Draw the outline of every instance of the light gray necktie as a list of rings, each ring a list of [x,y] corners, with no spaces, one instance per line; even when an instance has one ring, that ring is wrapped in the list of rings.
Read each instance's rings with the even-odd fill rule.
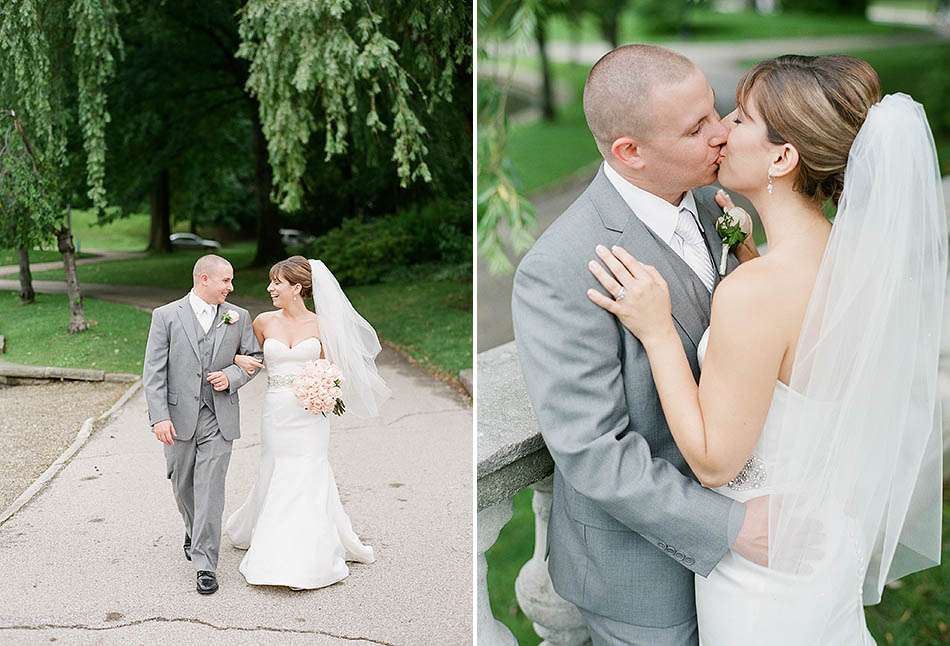
[[[711,293],[715,280],[715,275],[704,239],[694,218],[690,211],[684,207],[679,209],[679,216],[672,240],[671,246],[686,263],[690,266]]]
[[[214,312],[213,308],[209,305],[204,305],[202,309],[202,317],[200,322],[205,333],[207,334],[213,322],[214,316]]]

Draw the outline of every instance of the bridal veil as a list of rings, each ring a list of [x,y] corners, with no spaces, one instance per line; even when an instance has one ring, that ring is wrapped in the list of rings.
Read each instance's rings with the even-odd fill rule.
[[[375,363],[375,358],[381,350],[381,345],[373,328],[354,308],[342,290],[337,280],[322,261],[310,259],[314,304],[327,357],[339,367],[344,377],[342,388],[346,410],[361,417],[377,417],[379,405],[389,397],[391,392],[379,375]]]
[[[872,107],[851,148],[839,207],[803,324],[789,387],[798,394],[781,414],[779,462],[773,480],[783,493],[770,498],[770,567],[783,573],[808,574],[809,553],[805,545],[822,542],[814,520],[831,517],[848,521],[862,563],[854,587],[865,605],[877,603],[887,582],[939,563],[941,550],[942,426],[937,382],[947,265],[947,222],[934,144],[922,107],[905,94],[893,94]]]

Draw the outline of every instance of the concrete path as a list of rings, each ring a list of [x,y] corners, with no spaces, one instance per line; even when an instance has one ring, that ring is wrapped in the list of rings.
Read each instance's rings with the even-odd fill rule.
[[[350,578],[326,589],[304,592],[246,585],[237,568],[243,553],[223,543],[218,572],[221,590],[207,598],[195,593],[193,570],[181,554],[182,526],[164,470],[163,451],[148,429],[144,397],[141,391],[100,427],[46,488],[0,527],[0,644],[47,644],[60,639],[72,644],[200,643],[207,640],[230,644],[466,644],[472,640],[472,411],[466,400],[387,349],[380,356],[380,371],[394,392],[378,420],[368,422],[348,416],[333,420],[330,457],[345,506],[359,535],[376,549],[378,561],[372,565],[352,565]],[[235,443],[227,485],[226,515],[239,506],[255,481],[259,454],[261,401],[266,382],[258,377],[241,390],[242,438]]]
[[[126,260],[147,257],[148,253],[142,252],[95,251],[88,251],[85,253],[92,253],[96,256],[77,259],[75,264],[78,266],[118,260]],[[62,260],[37,263],[30,262],[31,273],[36,273],[51,270],[62,269],[64,265]],[[5,265],[0,267],[0,276],[11,275],[18,276],[19,269],[19,265]],[[17,290],[20,286],[17,284]]]

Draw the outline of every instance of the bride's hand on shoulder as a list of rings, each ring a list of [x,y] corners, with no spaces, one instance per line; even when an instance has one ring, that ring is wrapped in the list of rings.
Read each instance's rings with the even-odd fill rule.
[[[591,288],[586,294],[597,305],[617,316],[621,323],[645,345],[666,337],[671,332],[675,333],[671,312],[670,296],[667,283],[654,267],[641,263],[622,247],[614,246],[611,251],[599,244],[595,251],[607,269],[592,259],[587,267],[608,293],[609,297]]]
[[[233,362],[237,365],[249,375],[254,375],[256,371],[264,368],[264,364],[253,357],[245,355],[236,355]]]

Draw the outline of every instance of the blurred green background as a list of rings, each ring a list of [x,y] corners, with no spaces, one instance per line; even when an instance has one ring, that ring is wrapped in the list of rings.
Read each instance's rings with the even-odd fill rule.
[[[879,73],[884,93],[906,92],[924,105],[934,135],[942,174],[950,174],[950,8],[941,0],[788,0],[783,2],[656,0],[545,0],[541,2],[480,2],[479,43],[479,284],[478,351],[483,351],[510,341],[510,273],[489,271],[500,253],[514,267],[529,244],[587,185],[601,159],[584,120],[580,94],[590,66],[615,44],[654,41],[684,53],[701,67],[714,87],[721,115],[733,110],[735,84],[743,72],[758,61],[783,54],[845,53],[866,59]],[[950,564],[904,578],[886,590],[882,604],[866,609],[870,628],[879,644],[924,645],[950,643],[947,617],[950,606]],[[514,596],[514,579],[534,550],[534,523],[529,489],[514,498],[514,514],[487,555],[490,602],[495,616],[510,627],[522,646],[540,643]],[[489,201],[500,186],[506,199],[501,207]],[[523,201],[518,203],[508,195],[515,191]],[[945,523],[944,546],[950,540]],[[945,501],[944,519],[950,510]]]

